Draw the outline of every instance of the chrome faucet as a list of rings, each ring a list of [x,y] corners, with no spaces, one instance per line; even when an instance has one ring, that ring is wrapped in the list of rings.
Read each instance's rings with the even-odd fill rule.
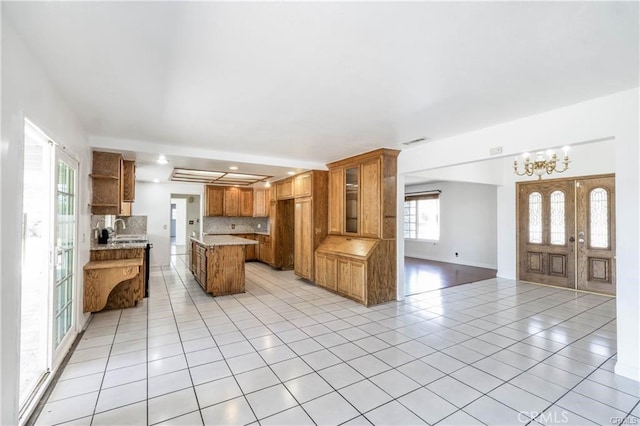
[[[123,230],[126,229],[126,224],[124,220],[120,218],[116,218],[113,224],[114,233],[118,234],[117,233],[117,223],[120,222],[122,223],[122,228]]]

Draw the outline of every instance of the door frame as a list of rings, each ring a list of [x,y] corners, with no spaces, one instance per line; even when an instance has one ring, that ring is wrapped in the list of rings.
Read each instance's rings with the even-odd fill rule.
[[[516,220],[515,224],[516,228],[515,236],[516,254],[515,258],[516,268],[516,281],[529,282],[531,281],[520,280],[520,229],[521,219],[518,213],[519,192],[522,185],[533,184],[540,180],[528,180],[526,181],[516,181],[515,190],[515,212]],[[573,288],[556,286],[542,283],[531,282],[534,284],[547,286],[555,288],[577,291],[611,297],[616,297],[615,295],[611,295],[578,289],[577,282],[578,277],[577,270],[577,261],[578,251],[574,249],[573,254],[576,271]],[[573,181],[598,178],[607,178],[612,177],[615,179],[616,173],[599,174],[582,176],[575,176],[552,179],[544,179],[545,182],[550,182]],[[577,235],[577,222],[575,221],[572,231],[574,236]],[[577,200],[577,191],[574,191],[574,205]]]

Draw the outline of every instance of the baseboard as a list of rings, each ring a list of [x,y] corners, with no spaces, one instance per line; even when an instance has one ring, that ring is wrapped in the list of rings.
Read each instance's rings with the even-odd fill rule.
[[[447,258],[427,257],[416,255],[411,255],[405,252],[405,257],[418,258],[418,259],[435,261],[460,265],[476,267],[490,269],[497,269],[497,265],[488,264],[479,262],[462,261],[457,258]]]
[[[635,366],[627,364],[624,364],[619,361],[617,361],[614,368],[615,374],[640,382],[640,369],[637,364]]]

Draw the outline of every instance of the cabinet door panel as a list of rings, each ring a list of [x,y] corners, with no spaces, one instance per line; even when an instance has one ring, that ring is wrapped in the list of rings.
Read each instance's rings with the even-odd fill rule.
[[[295,239],[294,244],[294,265],[295,273],[300,276],[308,279],[312,279],[312,258],[313,254],[312,239],[312,222],[311,199],[297,199],[295,205],[294,230]]]
[[[239,190],[236,188],[224,188],[224,216],[239,216],[240,210],[240,203]]]
[[[354,261],[350,261],[350,279],[351,283],[350,290],[350,295],[355,298],[361,301],[365,301],[365,272],[366,270],[364,262]]]
[[[326,283],[326,287],[334,291],[338,290],[337,289],[337,258],[333,256],[327,256],[326,261],[326,273],[325,277]]]
[[[361,197],[360,232],[361,236],[369,237],[380,238],[381,198],[381,185],[380,187],[381,178],[380,174],[381,170],[380,160],[375,160],[361,165],[361,189],[360,193]]]
[[[255,189],[253,198],[254,202],[254,206],[253,217],[268,217],[268,206],[269,202],[268,200],[269,194],[269,190],[265,189]]]
[[[205,191],[205,216],[223,216],[224,196],[224,188],[220,187],[212,186],[206,186]]]
[[[320,254],[316,254],[315,259],[315,270],[316,268],[315,277],[315,282],[319,285],[325,287],[327,286],[326,281],[326,259],[327,259],[326,255]]]
[[[347,259],[343,259],[337,259],[337,291],[349,295],[351,294],[351,287],[350,280],[351,282],[350,263]]]
[[[311,196],[311,187],[312,189],[311,181],[312,179],[311,174],[300,175],[295,177],[294,184],[294,196],[296,197]]]
[[[248,217],[253,216],[253,204],[254,206],[253,198],[254,194],[252,189],[243,189],[239,191],[240,193],[240,201],[239,216]]]
[[[328,229],[330,234],[342,234],[344,226],[343,213],[345,199],[344,198],[344,182],[343,169],[329,171],[329,208]]]
[[[293,198],[293,180],[291,179],[285,180],[287,181],[277,183],[276,185],[277,199],[279,200],[284,199],[288,199]]]

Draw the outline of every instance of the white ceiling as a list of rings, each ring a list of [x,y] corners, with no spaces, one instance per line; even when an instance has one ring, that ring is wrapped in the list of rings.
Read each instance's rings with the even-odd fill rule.
[[[215,160],[222,151],[228,163],[244,159],[272,165],[281,160],[287,166],[321,164],[382,146],[400,149],[401,142],[425,136],[435,140],[638,86],[638,2],[426,2],[284,3],[141,2],[2,2],[2,11],[40,61],[91,136],[142,142],[127,145],[132,152],[155,152],[154,144],[171,147],[175,156],[194,148]]]

